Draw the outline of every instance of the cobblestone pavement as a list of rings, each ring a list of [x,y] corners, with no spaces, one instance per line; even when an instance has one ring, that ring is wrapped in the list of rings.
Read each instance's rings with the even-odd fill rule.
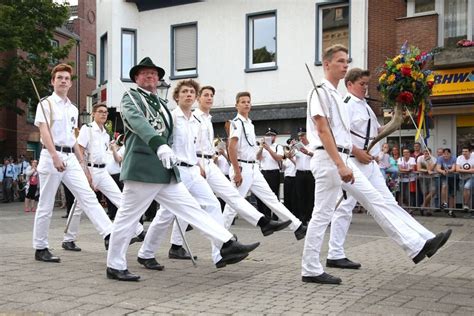
[[[209,243],[195,229],[187,234],[193,253],[199,257],[197,269],[188,261],[171,260],[167,258],[168,244],[158,251],[158,261],[166,267],[164,271],[153,271],[145,269],[135,261],[140,244],[131,245],[128,252],[129,270],[142,276],[142,281],[129,283],[109,280],[105,277],[106,257],[102,240],[87,219],[83,219],[78,243],[83,252],[67,252],[61,249],[62,233],[65,227],[64,210],[55,209],[49,236],[52,251],[61,257],[61,264],[36,262],[31,244],[34,213],[24,213],[21,203],[0,204],[0,234],[2,246],[0,260],[0,315],[27,315],[50,314],[79,315],[167,315],[171,314],[296,315],[300,314],[357,315],[474,315],[474,223],[472,219],[433,217],[417,217],[434,233],[452,227],[454,233],[447,244],[432,258],[415,266],[394,243],[386,237],[370,216],[355,213],[346,246],[350,259],[363,263],[360,270],[343,270],[327,268],[328,272],[342,278],[344,282],[338,286],[301,283],[300,269],[303,241],[296,241],[292,232],[287,230],[263,238],[259,230],[238,219],[232,229],[243,242],[261,241],[262,245],[241,263],[216,270],[211,261]],[[321,258],[327,255],[327,241]]]

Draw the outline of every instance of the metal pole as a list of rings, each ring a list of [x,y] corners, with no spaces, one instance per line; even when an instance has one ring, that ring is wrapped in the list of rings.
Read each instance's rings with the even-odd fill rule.
[[[197,267],[197,264],[192,253],[188,243],[185,237],[185,235],[178,220],[176,216],[175,217],[175,221],[177,225],[178,229],[183,240],[184,245],[190,256],[194,267]]]
[[[66,225],[64,232],[66,234],[68,231],[69,226],[71,222],[73,216],[77,205],[77,200],[76,197],[69,213]]]

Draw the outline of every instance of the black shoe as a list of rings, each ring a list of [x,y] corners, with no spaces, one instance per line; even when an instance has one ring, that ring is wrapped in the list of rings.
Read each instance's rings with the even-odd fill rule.
[[[261,228],[262,233],[265,237],[266,236],[270,235],[277,231],[279,231],[287,227],[291,224],[291,220],[290,220],[283,222],[279,222],[271,220],[270,220],[268,224],[262,227]]]
[[[241,261],[247,257],[248,255],[248,253],[244,253],[240,254],[233,254],[226,257],[225,259],[223,258],[215,264],[216,266],[216,268],[222,268],[226,266],[228,264],[235,264]]]
[[[127,270],[119,270],[107,267],[106,272],[106,274],[107,278],[111,279],[115,279],[121,281],[138,281],[140,278],[140,276],[131,273]]]
[[[423,260],[427,255],[429,253],[431,256],[434,255],[439,248],[442,241],[445,237],[445,235],[443,232],[439,233],[433,238],[426,241],[425,244],[418,254],[412,259],[415,264],[417,264]]]
[[[108,235],[104,238],[104,242],[105,250],[108,251],[109,245],[110,234]]]
[[[301,224],[298,228],[294,233],[297,240],[301,240],[301,239],[305,238],[307,229],[307,226]]]
[[[192,226],[188,224],[187,229],[186,227],[186,232],[194,230],[193,229],[193,227]]]
[[[242,244],[236,240],[232,239],[231,240],[223,245],[220,251],[221,256],[224,261],[230,260],[233,254],[234,255],[238,254],[240,255],[247,254],[252,251],[256,249],[260,244],[259,242],[247,245]]]
[[[168,255],[169,259],[170,259],[191,260],[191,257],[187,251],[182,247],[178,248],[180,249],[176,249],[170,248],[169,251]],[[194,256],[195,261],[197,257],[198,256]]]
[[[49,248],[46,248],[42,249],[37,249],[35,253],[35,259],[39,261],[50,262],[55,262],[59,263],[60,262],[60,258],[56,256],[53,255],[48,249]]]
[[[339,284],[342,282],[341,278],[337,277],[335,277],[327,273],[323,272],[321,275],[315,276],[302,276],[302,280],[303,282],[312,283],[331,284]]]
[[[76,245],[74,241],[70,241],[68,242],[64,242],[62,243],[62,247],[64,250],[75,251],[81,251],[81,248]]]
[[[426,256],[431,257],[437,252],[438,248],[439,250],[442,246],[446,245],[445,244],[449,238],[453,230],[449,229],[447,231],[442,234],[444,234],[443,238],[440,243],[438,247],[433,251],[431,252],[427,252]]]
[[[131,245],[137,242],[143,242],[146,236],[146,232],[144,229],[140,234],[135,237],[134,237],[131,239],[129,244]]]
[[[137,261],[145,267],[145,268],[153,270],[157,270],[161,271],[164,270],[164,266],[158,263],[155,258],[145,259],[138,257],[137,256]]]
[[[361,264],[352,261],[347,258],[342,258],[344,259],[327,259],[326,264],[327,267],[337,268],[346,269],[359,269],[361,266]]]

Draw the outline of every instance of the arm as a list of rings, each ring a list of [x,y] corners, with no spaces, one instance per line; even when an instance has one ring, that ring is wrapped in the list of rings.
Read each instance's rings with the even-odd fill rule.
[[[326,118],[318,115],[313,117],[319,136],[324,147],[328,154],[335,164],[338,170],[339,175],[344,182],[354,182],[354,177],[351,169],[347,167],[341,158],[338,152],[336,145],[332,136],[331,131]]]
[[[52,158],[54,167],[60,172],[63,172],[65,169],[65,165],[61,158],[58,155],[55,148],[47,123],[43,122],[40,122],[38,127],[39,127],[41,138],[44,146],[45,146]]]
[[[116,162],[120,164],[121,163],[123,158],[122,157],[122,156],[118,154],[116,144],[115,142],[111,144],[111,146],[113,157],[115,161]]]
[[[271,148],[269,144],[264,143],[263,146],[263,148],[267,150],[270,154],[273,159],[277,161],[277,162],[282,161],[283,157],[284,156],[279,155],[274,151]],[[258,152],[257,154],[257,160],[258,158]],[[260,149],[259,152],[260,154]]]
[[[86,149],[80,145],[76,142],[74,149],[75,151],[76,156],[86,176],[90,186],[94,189],[92,183],[92,178],[89,170],[84,159],[85,151]]]
[[[233,179],[237,187],[241,185],[242,181],[242,179],[240,167],[238,163],[237,156],[238,140],[240,140],[236,137],[234,137],[230,139],[229,143],[228,154],[231,165],[234,171],[234,179]]]

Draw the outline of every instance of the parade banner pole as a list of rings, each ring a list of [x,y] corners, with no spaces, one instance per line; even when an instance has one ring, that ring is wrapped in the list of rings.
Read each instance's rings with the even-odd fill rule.
[[[30,79],[34,89],[39,102],[45,121],[50,137],[53,145],[54,145],[54,141],[52,135],[50,127],[50,124],[47,119],[44,108],[42,102],[41,98],[38,91],[34,81],[33,78],[30,77]]]
[[[182,229],[180,224],[179,223],[178,219],[175,215],[175,221],[178,227],[178,229],[183,240],[184,245],[190,256],[194,267],[197,267],[197,264],[192,253],[188,243],[185,237],[185,235]]]

